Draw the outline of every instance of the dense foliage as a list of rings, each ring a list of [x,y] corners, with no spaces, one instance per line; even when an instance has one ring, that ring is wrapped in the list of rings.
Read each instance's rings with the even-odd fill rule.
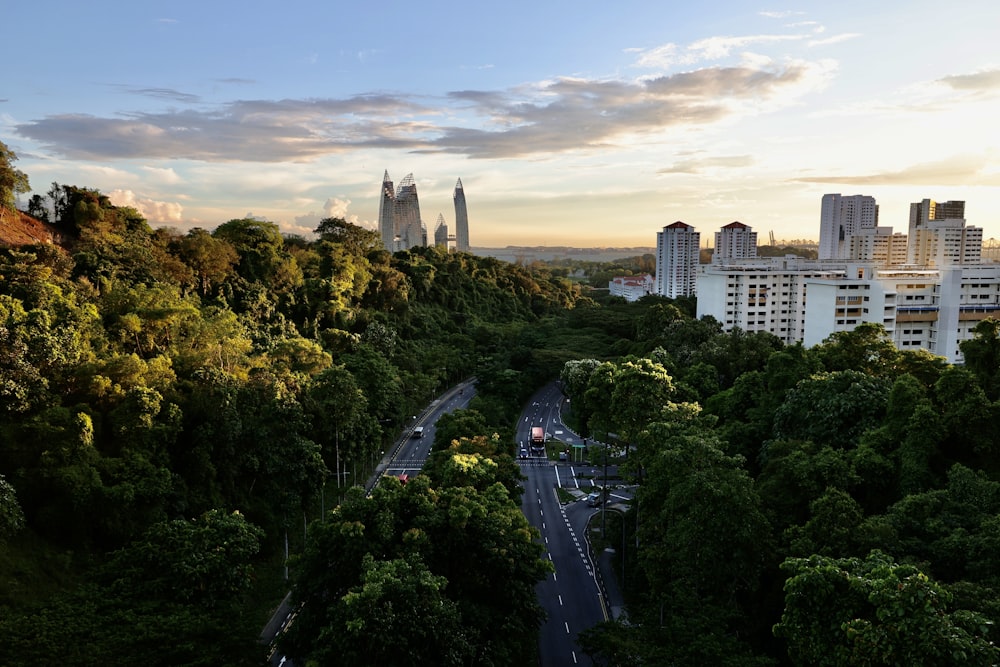
[[[297,560],[294,596],[299,612],[282,643],[284,651],[300,663],[351,665],[529,665],[536,649],[541,613],[533,588],[551,569],[551,563],[541,559],[544,549],[520,509],[519,487],[511,491],[521,474],[503,444],[480,436],[471,439],[463,438],[436,452],[425,473],[403,484],[391,477],[385,478],[368,498],[356,487],[330,516],[312,526],[304,553]]]

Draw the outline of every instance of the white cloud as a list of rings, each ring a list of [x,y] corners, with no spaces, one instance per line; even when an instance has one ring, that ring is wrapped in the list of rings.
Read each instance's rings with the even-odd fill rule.
[[[134,191],[117,189],[106,193],[110,202],[115,206],[136,208],[153,227],[159,224],[172,224],[181,222],[183,218],[183,208],[179,203],[160,201],[139,197]]]
[[[810,47],[825,46],[839,43],[860,37],[862,36],[861,33],[840,33],[842,34],[834,35],[823,39],[811,40],[806,44]]]

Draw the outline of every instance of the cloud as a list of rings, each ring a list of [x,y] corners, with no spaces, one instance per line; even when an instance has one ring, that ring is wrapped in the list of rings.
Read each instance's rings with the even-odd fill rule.
[[[970,74],[945,76],[937,81],[956,90],[977,92],[1000,89],[1000,68],[995,68],[978,71]]]
[[[110,191],[107,195],[112,204],[116,206],[136,208],[151,225],[161,224],[171,224],[181,222],[183,217],[183,208],[179,203],[159,201],[140,197],[133,191],[117,189]]]
[[[312,233],[322,220],[328,218],[342,218],[348,222],[370,230],[376,229],[376,225],[371,222],[361,220],[357,214],[347,212],[352,200],[336,198],[328,198],[324,204],[322,214],[318,214],[313,211],[303,215],[295,217],[293,228],[300,234]]]
[[[126,91],[132,94],[161,99],[166,99],[186,104],[192,104],[197,103],[201,100],[199,96],[182,92],[167,88],[141,88],[125,87]]]
[[[792,16],[805,14],[804,12],[798,11],[785,10],[783,11],[762,11],[758,12],[759,15],[768,18],[782,19]]]
[[[944,160],[913,165],[897,171],[890,171],[856,175],[826,175],[795,178],[791,180],[800,182],[862,185],[978,186],[993,186],[1000,185],[1000,174],[985,170],[989,165],[994,164],[987,155],[963,155],[949,158]]]
[[[700,158],[693,158],[676,162],[671,166],[660,169],[657,173],[664,174],[697,174],[706,169],[717,168],[734,168],[750,166],[755,162],[751,155],[736,155],[734,156],[720,156]]]
[[[645,50],[634,50],[637,54],[635,66],[644,68],[669,69],[677,65],[689,65],[708,60],[720,60],[729,56],[735,50],[757,45],[788,41],[800,41],[807,37],[803,34],[775,34],[773,35],[716,36],[698,40],[683,48],[673,43],[669,43]]]
[[[673,128],[708,124],[783,104],[826,84],[832,70],[830,61],[791,62],[778,66],[767,59],[745,58],[739,66],[706,68],[633,80],[603,80],[566,77],[499,91],[456,91],[441,99],[426,101],[414,96],[374,94],[335,99],[242,100],[209,109],[191,108],[158,112],[135,112],[117,117],[99,117],[82,114],[57,115],[14,126],[20,135],[37,141],[49,150],[70,158],[100,161],[116,159],[182,159],[209,162],[306,162],[327,155],[363,148],[397,149],[422,153],[446,153],[478,158],[512,158],[591,149]],[[165,89],[145,88],[137,91],[182,100],[183,94]],[[730,47],[718,44],[703,47],[714,54]]]
[[[842,33],[840,34],[831,36],[823,39],[813,40],[807,42],[807,46],[811,47],[824,46],[841,43],[861,36],[861,33]]]

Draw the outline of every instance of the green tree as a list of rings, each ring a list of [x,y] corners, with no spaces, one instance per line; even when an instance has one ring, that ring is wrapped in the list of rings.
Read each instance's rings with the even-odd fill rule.
[[[14,167],[13,163],[17,161],[18,157],[6,144],[0,141],[0,221],[6,216],[8,211],[14,211],[16,207],[16,195],[30,191],[28,175]]]
[[[895,373],[900,361],[900,353],[897,349],[881,324],[863,323],[851,331],[835,332],[813,350],[828,372],[843,371],[856,371],[879,377],[886,377]]]
[[[775,635],[788,641],[788,654],[793,664],[819,667],[857,665],[994,665],[1000,657],[1000,651],[985,638],[989,622],[981,615],[965,610],[949,610],[952,597],[946,589],[911,565],[900,565],[878,550],[864,558],[837,559],[821,556],[786,559],[781,568],[790,575],[785,584],[785,607],[781,620],[774,628]]]
[[[1000,320],[989,318],[977,323],[973,328],[973,338],[961,342],[959,346],[964,359],[965,366],[974,373],[984,391],[994,401],[1000,399]]]
[[[856,445],[862,434],[878,425],[884,416],[889,390],[888,381],[856,370],[841,370],[817,375],[802,381],[787,393],[784,403],[775,412],[774,434],[779,438],[808,440],[839,447],[850,447]]]
[[[0,475],[0,544],[23,528],[24,524],[24,515],[14,489],[6,480],[3,475]]]
[[[331,628],[326,634],[329,640],[321,645],[311,658],[317,664],[335,664],[348,666],[389,665],[411,666],[468,665],[474,656],[474,648],[466,639],[457,604],[445,595],[447,579],[432,574],[418,558],[378,561],[366,553],[362,566],[362,580],[344,596]]]
[[[224,239],[217,238],[204,229],[194,228],[184,237],[178,240],[174,245],[181,260],[191,268],[197,280],[198,292],[204,297],[209,296],[214,286],[218,286],[232,276],[239,257],[233,245]]]

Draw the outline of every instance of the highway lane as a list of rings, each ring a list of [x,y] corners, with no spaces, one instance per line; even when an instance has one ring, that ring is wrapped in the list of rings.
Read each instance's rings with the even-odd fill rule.
[[[435,435],[435,423],[440,416],[458,409],[465,409],[475,394],[474,385],[470,380],[454,387],[430,404],[426,410],[411,423],[401,436],[392,454],[380,469],[385,474],[414,476],[420,472],[431,451]],[[412,437],[417,427],[422,427],[422,437]]]
[[[522,508],[529,522],[539,529],[547,557],[553,562],[556,571],[536,586],[539,602],[548,616],[540,632],[539,649],[540,665],[559,667],[563,665],[592,665],[590,659],[581,652],[576,640],[579,633],[606,619],[607,614],[584,533],[586,521],[594,511],[579,500],[563,506],[555,489],[563,485],[575,486],[578,482],[573,478],[573,465],[551,463],[542,456],[518,460],[526,477]],[[564,397],[555,385],[550,385],[535,394],[516,429],[519,442],[526,442],[532,426],[542,425],[548,434],[563,430],[558,410]],[[567,434],[560,434],[561,441],[573,442]]]

